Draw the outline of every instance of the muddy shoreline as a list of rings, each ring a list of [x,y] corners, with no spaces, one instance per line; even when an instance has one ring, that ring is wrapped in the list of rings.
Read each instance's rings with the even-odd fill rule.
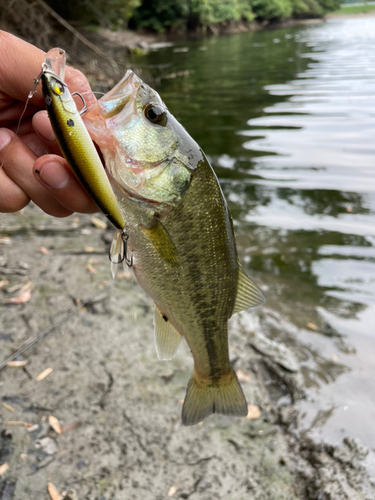
[[[299,433],[294,403],[304,396],[303,380],[292,344],[273,344],[257,331],[257,313],[235,315],[230,326],[230,355],[236,370],[241,370],[241,382],[249,404],[255,405],[251,419],[237,419],[216,415],[193,427],[183,427],[180,420],[181,406],[192,367],[192,360],[187,345],[181,345],[174,360],[162,363],[157,360],[153,340],[152,303],[135,282],[122,275],[112,282],[107,254],[112,229],[105,230],[94,226],[89,215],[72,216],[66,219],[52,219],[32,205],[16,214],[0,214],[0,282],[9,281],[0,287],[0,362],[69,311],[74,305],[98,292],[89,302],[23,355],[24,366],[6,368],[0,372],[0,466],[7,463],[9,468],[0,475],[0,500],[49,499],[47,483],[51,482],[66,499],[122,500],[126,498],[159,499],[225,499],[312,500],[373,499],[375,489],[361,463],[367,450],[353,439],[337,447],[316,443]],[[284,405],[275,405],[270,394],[270,382],[285,392]],[[30,298],[22,304],[10,303],[29,282]],[[60,435],[49,424],[51,416],[57,419],[63,431]],[[53,369],[42,381],[35,378],[48,368]]]

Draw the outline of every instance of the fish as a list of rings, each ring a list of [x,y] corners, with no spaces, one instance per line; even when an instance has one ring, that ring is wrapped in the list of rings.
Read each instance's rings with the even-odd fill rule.
[[[66,55],[64,50],[59,48],[53,48],[46,55],[40,76],[42,84],[42,89],[51,125],[63,155],[72,170],[84,188],[93,199],[99,208],[118,230],[124,229],[125,221],[97,151],[83,122],[74,100],[64,80],[66,61]]]
[[[93,140],[100,148],[113,189],[125,220],[127,263],[131,266],[140,285],[155,303],[154,317],[156,350],[159,359],[167,360],[173,357],[183,336],[194,358],[194,369],[188,385],[182,409],[182,424],[195,425],[213,413],[245,417],[248,412],[247,402],[229,358],[228,343],[228,320],[236,312],[262,304],[265,300],[262,291],[244,272],[239,262],[232,219],[217,178],[205,154],[184,128],[168,110],[158,93],[145,83],[129,69],[122,80],[84,113],[83,120]]]

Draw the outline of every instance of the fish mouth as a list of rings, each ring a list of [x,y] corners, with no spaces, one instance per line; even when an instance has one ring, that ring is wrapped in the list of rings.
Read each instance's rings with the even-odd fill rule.
[[[108,119],[118,115],[130,100],[134,99],[143,83],[132,70],[128,70],[120,82],[102,98],[98,102],[100,105],[100,109],[99,113],[104,119]]]

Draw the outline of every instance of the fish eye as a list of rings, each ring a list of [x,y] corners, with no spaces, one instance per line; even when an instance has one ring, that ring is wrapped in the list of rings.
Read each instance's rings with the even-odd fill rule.
[[[151,123],[156,124],[163,126],[166,126],[167,122],[167,116],[165,112],[161,106],[150,104],[148,104],[144,109],[144,114],[145,116]]]

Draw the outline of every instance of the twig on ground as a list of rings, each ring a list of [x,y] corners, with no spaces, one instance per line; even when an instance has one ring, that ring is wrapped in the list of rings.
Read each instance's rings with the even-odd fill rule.
[[[3,362],[0,366],[0,371],[8,365],[8,363],[14,360],[39,341],[74,314],[86,304],[91,301],[97,295],[102,291],[102,287],[97,290],[86,299],[82,301],[80,301],[78,305],[72,308],[64,315],[60,318],[54,323],[43,331],[37,336],[23,347]]]

